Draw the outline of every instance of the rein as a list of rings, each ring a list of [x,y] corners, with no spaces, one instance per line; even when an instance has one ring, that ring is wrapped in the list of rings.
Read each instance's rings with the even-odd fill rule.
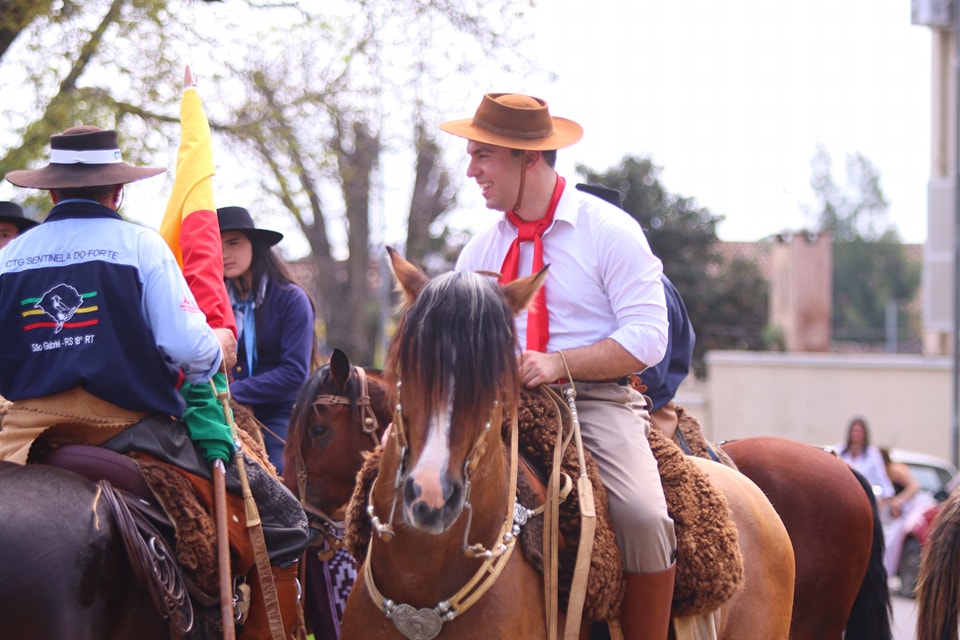
[[[468,513],[462,549],[466,558],[482,558],[484,562],[467,583],[451,597],[440,602],[432,608],[417,608],[405,603],[398,604],[384,596],[377,588],[373,574],[371,558],[373,539],[368,543],[366,559],[364,563],[364,581],[371,600],[394,624],[398,630],[411,640],[431,640],[439,633],[444,623],[451,621],[464,613],[485,595],[497,580],[511,557],[522,523],[526,521],[528,511],[516,502],[519,450],[519,431],[517,410],[511,416],[508,494],[508,505],[499,536],[500,542],[488,550],[480,543],[469,545],[468,540],[472,522],[472,506],[469,502],[470,488],[470,475],[485,452],[491,427],[499,407],[498,402],[491,412],[491,416],[478,436],[464,464],[464,509]],[[407,441],[402,415],[402,404],[398,401],[395,413],[393,434],[400,460],[394,482],[394,495],[389,522],[382,524],[376,515],[372,500],[375,487],[371,488],[367,509],[374,531],[387,543],[395,536],[392,522],[394,516],[407,453]]]
[[[301,505],[308,516],[310,529],[317,531],[327,543],[327,549],[318,552],[319,560],[328,560],[342,547],[345,530],[345,524],[343,520],[334,517],[308,503],[306,499],[306,489],[307,475],[301,447],[297,449],[295,455],[297,474],[297,487]],[[365,370],[358,366],[352,366],[348,380],[356,375],[361,392],[355,400],[345,395],[329,394],[316,395],[312,407],[344,405],[360,411],[360,429],[369,436],[374,448],[380,443],[377,434],[380,428],[379,422],[372,407],[367,376]]]

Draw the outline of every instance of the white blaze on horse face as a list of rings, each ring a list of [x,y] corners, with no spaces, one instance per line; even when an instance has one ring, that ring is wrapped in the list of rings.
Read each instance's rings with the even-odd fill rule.
[[[410,474],[415,480],[421,492],[418,498],[432,508],[440,509],[444,506],[445,500],[443,479],[446,474],[449,460],[450,433],[452,422],[453,408],[452,401],[453,391],[451,382],[450,392],[443,410],[432,414],[428,419],[427,430],[427,438],[422,452],[415,467]]]

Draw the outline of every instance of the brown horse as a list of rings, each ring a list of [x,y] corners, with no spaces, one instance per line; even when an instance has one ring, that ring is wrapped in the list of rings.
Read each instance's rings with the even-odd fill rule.
[[[119,640],[135,637],[147,640],[172,637],[169,626],[159,615],[148,592],[140,585],[128,561],[122,540],[102,493],[96,484],[73,472],[44,465],[22,466],[0,461],[0,511],[3,521],[0,531],[0,639],[54,640],[61,637],[82,640]]]
[[[339,637],[342,606],[357,574],[354,559],[342,548],[343,526],[343,509],[353,492],[356,475],[361,466],[363,453],[376,447],[391,417],[393,408],[379,370],[354,366],[342,350],[334,349],[330,361],[314,373],[300,389],[291,419],[284,451],[284,482],[300,501],[307,515],[314,535],[303,562],[304,606],[308,629],[321,638],[334,639]]]
[[[917,611],[917,640],[957,640],[960,611],[960,490],[954,490],[943,504],[933,521],[923,551],[915,595]]]
[[[513,315],[525,306],[545,277],[545,271],[500,287],[487,278],[475,273],[452,273],[430,280],[391,250],[392,266],[409,303],[390,348],[387,372],[396,378],[398,397],[393,427],[385,445],[367,511],[374,528],[362,573],[349,597],[343,621],[343,638],[463,638],[547,638],[543,579],[514,548],[513,509],[516,453],[501,446],[497,427],[504,415],[516,415],[519,392]],[[744,640],[786,640],[789,630],[794,578],[794,557],[787,532],[764,494],[745,476],[708,460],[697,462],[727,497],[738,531],[745,564],[743,587],[719,612],[719,638]]]
[[[813,446],[775,437],[751,437],[725,443],[720,446],[733,460],[742,472],[761,488],[776,509],[790,535],[796,558],[797,572],[790,639],[797,640],[889,640],[891,636],[889,595],[883,561],[883,536],[871,488],[867,482],[835,455]]]

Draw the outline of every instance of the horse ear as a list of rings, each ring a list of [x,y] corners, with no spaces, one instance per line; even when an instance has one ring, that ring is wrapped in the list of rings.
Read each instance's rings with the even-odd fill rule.
[[[535,294],[543,283],[546,277],[550,265],[547,265],[537,273],[517,279],[505,285],[501,285],[501,289],[508,302],[515,314],[519,313],[529,305]]]
[[[396,250],[388,246],[386,248],[391,261],[391,267],[400,289],[403,293],[405,298],[405,305],[408,306],[414,301],[428,282],[427,276],[415,266],[400,255]]]
[[[345,352],[338,348],[334,348],[330,361],[330,371],[336,384],[342,388],[349,378],[351,370],[351,364],[349,359]]]

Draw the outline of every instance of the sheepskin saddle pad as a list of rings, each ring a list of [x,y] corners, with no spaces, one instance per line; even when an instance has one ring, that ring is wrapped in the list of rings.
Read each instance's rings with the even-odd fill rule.
[[[674,595],[674,615],[693,615],[716,609],[733,595],[742,581],[743,569],[734,525],[725,499],[698,468],[688,461],[677,446],[656,430],[651,429],[650,444],[659,465],[669,513],[674,520],[677,540],[677,571]],[[542,504],[543,482],[540,478],[549,476],[559,415],[565,436],[573,426],[567,405],[548,386],[531,390],[524,388],[519,413],[521,456],[528,464],[522,464],[517,497],[525,507],[534,508]],[[593,459],[586,450],[584,457],[596,504],[597,525],[585,600],[585,616],[595,622],[618,618],[624,590],[621,560],[609,512],[606,492]],[[369,494],[377,474],[381,452],[379,448],[367,455],[348,509],[345,548],[361,563],[371,534],[371,524],[365,510]],[[580,532],[579,502],[575,487],[560,507],[560,605],[566,609]],[[528,520],[521,535],[524,554],[533,567],[543,571],[542,547],[543,514]],[[578,454],[572,445],[562,453],[562,471],[574,479],[580,476]],[[523,469],[534,468],[537,478],[525,473]],[[502,433],[509,434],[506,417]]]
[[[721,449],[707,440],[696,417],[691,414],[682,406],[674,403],[673,407],[677,415],[678,425],[673,440],[683,451],[687,455],[709,459],[727,466],[738,471],[738,468],[731,458]]]

